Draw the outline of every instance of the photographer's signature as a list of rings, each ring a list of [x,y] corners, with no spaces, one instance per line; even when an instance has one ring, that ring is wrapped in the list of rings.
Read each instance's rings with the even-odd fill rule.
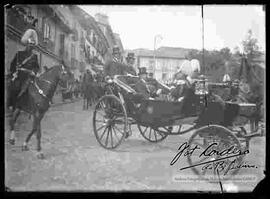
[[[233,145],[227,148],[220,150],[220,151],[215,148],[219,144],[214,142],[215,143],[210,144],[207,148],[203,150],[197,145],[193,146],[195,147],[190,147],[186,141],[185,143],[181,144],[179,148],[178,149],[178,153],[175,155],[170,163],[171,166],[175,164],[179,159],[182,156],[192,156],[194,152],[194,151],[199,152],[200,152],[198,158],[207,157],[209,157],[210,160],[196,164],[195,164],[185,167],[180,168],[180,170],[188,169],[193,167],[202,166],[201,170],[218,170],[219,172],[224,171],[223,175],[227,175],[228,171],[242,168],[257,168],[257,166],[256,165],[252,165],[237,161],[240,155],[241,156],[249,154],[249,150],[247,149],[243,151],[242,150],[237,148]],[[217,159],[213,157],[218,157]]]

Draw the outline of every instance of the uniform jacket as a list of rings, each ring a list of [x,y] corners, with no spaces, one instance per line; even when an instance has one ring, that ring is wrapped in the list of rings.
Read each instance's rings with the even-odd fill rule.
[[[150,96],[150,92],[145,81],[141,79],[134,85],[134,87],[135,91],[143,95],[145,98],[149,98]]]
[[[13,75],[14,72],[16,72],[16,67],[21,64],[24,60],[30,56],[31,56],[31,53],[27,51],[18,51],[12,61],[10,67],[10,71]],[[23,65],[21,67],[26,69],[33,70],[36,74],[40,69],[40,67],[38,63],[38,58],[36,54],[34,54],[31,58],[30,60],[29,60]]]

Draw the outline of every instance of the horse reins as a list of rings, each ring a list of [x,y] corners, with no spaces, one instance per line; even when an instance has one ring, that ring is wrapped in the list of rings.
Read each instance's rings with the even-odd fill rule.
[[[40,94],[48,100],[50,100],[44,93],[44,91],[37,85],[36,81],[34,81],[34,85],[37,89],[39,93]],[[61,70],[62,68],[61,73],[61,74],[65,74],[68,72],[66,72],[64,67],[65,66],[61,65]],[[48,80],[42,79],[39,79],[46,82],[50,84],[51,84],[53,83]]]

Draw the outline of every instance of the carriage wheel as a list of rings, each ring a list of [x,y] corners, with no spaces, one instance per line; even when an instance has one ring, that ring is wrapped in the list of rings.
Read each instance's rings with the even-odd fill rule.
[[[196,145],[200,148],[193,151],[192,155],[187,155],[188,162],[190,166],[199,165],[194,167],[191,167],[192,171],[196,174],[202,179],[206,180],[210,182],[217,182],[220,180],[227,180],[233,177],[240,170],[235,167],[241,163],[245,155],[236,156],[240,150],[244,153],[244,149],[235,135],[228,129],[222,126],[216,125],[208,125],[210,126],[205,126],[195,131],[195,133],[190,137],[189,142],[190,149],[193,149]],[[214,153],[210,154],[211,151],[217,151],[221,152],[232,147],[233,147],[231,151],[235,151],[235,153],[227,154],[220,154]],[[210,156],[200,155],[206,150],[205,154]],[[234,164],[234,169],[229,169],[233,166]],[[230,158],[225,158],[230,156],[234,156]]]
[[[124,138],[126,134],[127,130],[127,116],[125,108],[117,97],[113,95],[106,95],[101,98],[96,105],[95,110],[93,116],[93,127],[96,138],[100,145],[104,148],[109,149],[113,149],[120,145]]]
[[[147,140],[151,142],[152,142],[156,143],[161,141],[165,139],[168,135],[156,130],[155,130],[152,128],[148,126],[149,127],[142,126],[138,124],[139,125],[137,125],[140,132],[143,137]]]

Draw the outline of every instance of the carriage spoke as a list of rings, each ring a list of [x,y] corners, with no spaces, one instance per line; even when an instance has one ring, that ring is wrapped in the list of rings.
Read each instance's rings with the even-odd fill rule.
[[[103,125],[96,130],[98,131],[107,126],[108,125]]]
[[[97,122],[102,123],[106,122],[103,120],[94,120]]]
[[[103,117],[107,116],[105,115],[104,115],[101,113],[97,111],[96,113]]]
[[[146,132],[149,127],[148,128],[147,126],[143,132],[144,135]]]
[[[101,137],[100,138],[101,141],[105,133],[108,128],[108,127],[107,125],[103,132]]]
[[[107,136],[105,142],[105,146],[109,145],[108,144],[108,141],[110,129],[109,130],[110,126],[108,129]]]
[[[118,127],[117,128],[115,124],[115,129],[121,133],[122,134],[124,134]]]
[[[113,139],[112,132],[112,128],[111,126],[109,133],[110,131],[111,139],[111,147],[113,147]]]
[[[157,133],[154,129],[155,140],[157,141]]]
[[[149,137],[150,141],[151,139],[152,128],[150,128]]]
[[[179,134],[181,131],[182,125],[179,125],[178,132]]]
[[[118,136],[114,128],[113,126],[112,129],[112,130],[117,138],[118,142],[119,140]]]

